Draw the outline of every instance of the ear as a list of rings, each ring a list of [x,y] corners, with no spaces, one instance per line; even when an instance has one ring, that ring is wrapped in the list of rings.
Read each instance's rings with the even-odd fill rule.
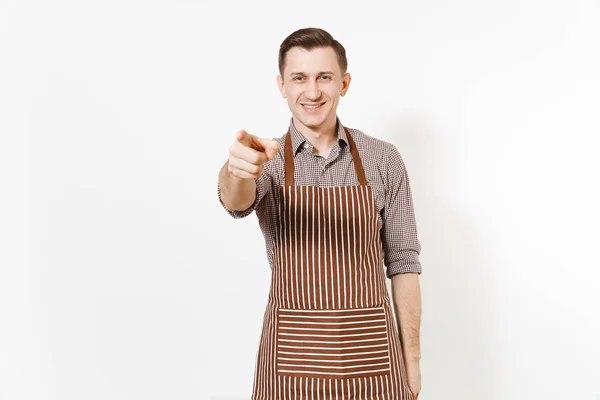
[[[277,79],[277,85],[280,92],[283,98],[286,98],[286,96],[284,88],[284,82],[282,77],[280,76],[282,75],[278,75],[276,81]]]
[[[341,96],[344,96],[348,90],[350,85],[351,80],[351,76],[349,72],[345,73],[343,77],[342,84]]]

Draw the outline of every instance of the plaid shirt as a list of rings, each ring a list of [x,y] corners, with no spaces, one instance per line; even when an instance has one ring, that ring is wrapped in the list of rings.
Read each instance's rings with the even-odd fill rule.
[[[408,174],[400,154],[393,144],[365,134],[359,130],[348,128],[360,154],[368,183],[372,187],[378,212],[378,224],[384,252],[384,261],[388,278],[399,273],[415,272],[419,274],[423,271],[419,259],[421,248],[418,238]],[[353,164],[353,159],[348,147],[347,137],[339,118],[337,118],[338,138],[327,159],[314,153],[312,144],[295,128],[291,117],[289,126],[292,142],[294,158],[294,179],[296,185],[307,185],[325,187],[355,185],[359,184]],[[256,180],[256,199],[252,206],[243,211],[230,211],[222,204],[220,184],[217,184],[218,197],[224,209],[235,219],[243,218],[255,211],[264,237],[269,265],[273,266],[273,244],[278,222],[277,214],[280,192],[277,188],[284,186],[284,157],[285,134],[278,138],[273,138],[280,143],[279,151],[275,158],[264,164],[263,173]]]

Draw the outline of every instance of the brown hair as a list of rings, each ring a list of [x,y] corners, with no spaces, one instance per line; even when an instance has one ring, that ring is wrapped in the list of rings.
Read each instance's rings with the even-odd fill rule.
[[[290,34],[280,45],[278,63],[280,75],[283,77],[283,73],[285,62],[285,58],[288,51],[292,48],[298,46],[310,51],[315,48],[330,47],[335,51],[342,74],[345,74],[347,70],[347,61],[345,48],[326,31],[319,28],[311,28],[313,27],[300,29]]]

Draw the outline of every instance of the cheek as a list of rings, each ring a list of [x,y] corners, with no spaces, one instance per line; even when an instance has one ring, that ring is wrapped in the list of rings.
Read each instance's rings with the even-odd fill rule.
[[[335,89],[329,90],[327,91],[327,95],[332,102],[336,102],[337,101],[339,96],[342,89],[340,88],[339,90]]]

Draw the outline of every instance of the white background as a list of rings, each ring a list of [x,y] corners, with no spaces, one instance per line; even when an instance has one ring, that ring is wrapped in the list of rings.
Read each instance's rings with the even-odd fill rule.
[[[337,112],[345,125],[396,144],[409,171],[422,248],[422,400],[600,399],[600,262],[599,258],[600,6],[597,1],[556,0],[348,2],[301,2],[97,1],[1,1],[0,6],[0,142],[2,165],[0,291],[0,399],[114,400],[129,399],[249,399],[270,274],[263,239],[254,214],[243,220],[230,219],[217,201],[217,175],[238,128],[265,137],[279,137],[286,131],[291,113],[276,87],[278,44],[295,29],[311,26],[325,28],[346,47],[353,81]]]

